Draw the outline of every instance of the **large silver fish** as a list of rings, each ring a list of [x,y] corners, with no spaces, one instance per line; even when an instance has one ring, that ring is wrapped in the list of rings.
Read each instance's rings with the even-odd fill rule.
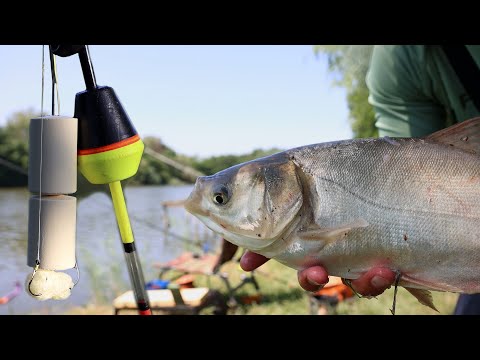
[[[195,187],[185,205],[186,209],[230,242],[299,270],[317,264],[324,266],[329,274],[347,279],[355,279],[373,267],[387,267],[401,274],[399,285],[405,287],[424,304],[433,307],[429,290],[469,293],[480,293],[480,118],[475,118],[422,138],[388,138],[347,140],[300,147],[232,167],[211,176],[197,178]]]

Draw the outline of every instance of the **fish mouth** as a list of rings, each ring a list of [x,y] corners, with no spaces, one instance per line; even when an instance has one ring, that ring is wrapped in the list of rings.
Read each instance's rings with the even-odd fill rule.
[[[266,248],[276,241],[278,239],[262,239],[260,243],[259,238],[253,238],[231,232],[224,227],[220,225],[212,219],[207,215],[201,215],[195,214],[196,217],[206,225],[209,229],[223,237],[226,240],[236,245],[247,249],[253,251],[260,251]]]
[[[198,214],[200,209],[199,210],[198,203],[195,199],[193,192],[192,192],[186,200],[184,204],[184,208],[190,213],[194,215]]]
[[[184,207],[188,212],[194,215],[199,215],[208,216],[209,212],[202,208],[201,204],[202,200],[202,178],[204,177],[200,177],[196,180],[194,188],[187,199],[185,200]]]

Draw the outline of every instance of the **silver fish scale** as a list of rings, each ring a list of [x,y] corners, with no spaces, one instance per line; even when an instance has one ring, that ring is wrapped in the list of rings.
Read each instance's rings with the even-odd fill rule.
[[[480,270],[480,157],[447,146],[418,139],[365,139],[308,146],[287,151],[311,181],[310,195],[314,198],[313,216],[322,228],[338,228],[357,223],[360,218],[369,223],[367,227],[354,228],[345,238],[330,243],[315,254],[303,254],[317,259],[326,266],[331,275],[353,278],[374,266],[383,265],[402,271],[406,283],[413,287],[466,292],[480,292],[480,285],[477,280]],[[303,244],[296,244],[301,247],[308,248]]]

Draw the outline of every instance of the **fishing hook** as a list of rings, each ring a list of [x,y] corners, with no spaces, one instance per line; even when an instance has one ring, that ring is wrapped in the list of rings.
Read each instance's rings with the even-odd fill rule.
[[[36,264],[34,269],[33,270],[32,276],[31,279],[28,284],[28,290],[30,294],[36,297],[38,297],[42,295],[43,294],[34,294],[31,290],[31,284],[37,271],[39,267],[40,263],[38,260],[36,260]]]
[[[401,272],[397,270],[396,273],[394,288],[394,295],[392,309],[390,309],[392,315],[395,315],[396,301],[398,286],[401,276]]]
[[[341,278],[342,282],[349,287],[358,298],[362,298],[365,297],[361,295],[352,287],[351,283],[351,279]]]

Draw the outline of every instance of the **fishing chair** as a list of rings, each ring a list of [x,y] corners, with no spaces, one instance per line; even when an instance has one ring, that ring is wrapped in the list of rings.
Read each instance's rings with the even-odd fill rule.
[[[161,313],[175,315],[198,315],[204,309],[211,307],[214,315],[226,315],[228,307],[222,294],[216,290],[203,287],[199,288],[186,288],[182,289],[177,285],[170,285],[169,289],[155,290],[147,290],[148,295],[150,302],[150,308],[154,314]],[[136,310],[137,306],[134,297],[133,291],[130,290],[121,295],[114,300],[113,304],[115,311],[116,316],[123,310]]]
[[[216,256],[212,254],[206,254],[201,257],[190,252],[186,252],[164,265],[158,264],[153,265],[160,268],[160,279],[164,278],[165,273],[170,270],[178,270],[182,275],[169,281],[154,281],[147,283],[147,291],[150,302],[150,308],[154,314],[193,315],[199,315],[203,309],[211,308],[213,315],[226,315],[228,308],[227,302],[224,297],[219,291],[205,287],[193,287],[193,278],[190,274],[210,274],[209,269],[216,268],[218,262],[224,255]],[[113,300],[113,304],[116,316],[124,310],[135,310],[137,305],[132,291],[128,291]]]
[[[248,275],[244,274],[241,275],[241,281],[237,286],[233,286],[230,280],[228,273],[219,271],[222,265],[232,260],[238,249],[239,248],[223,239],[220,254],[216,254],[206,253],[202,255],[186,252],[182,254],[178,257],[164,264],[154,264],[154,267],[160,269],[159,278],[163,279],[167,272],[174,270],[180,272],[180,276],[191,275],[204,275],[209,278],[213,276],[222,280],[227,290],[228,306],[233,307],[238,305],[235,295],[238,290],[248,284],[252,284],[256,290],[257,294],[241,300],[248,303],[257,302],[261,299],[259,284],[256,280],[254,272],[250,272]]]
[[[329,276],[329,282],[325,286],[325,287],[318,291],[313,293],[308,293],[309,299],[310,313],[313,315],[321,315],[336,314],[336,308],[339,303],[344,301],[353,297],[354,293],[351,288],[344,284],[340,277]]]

